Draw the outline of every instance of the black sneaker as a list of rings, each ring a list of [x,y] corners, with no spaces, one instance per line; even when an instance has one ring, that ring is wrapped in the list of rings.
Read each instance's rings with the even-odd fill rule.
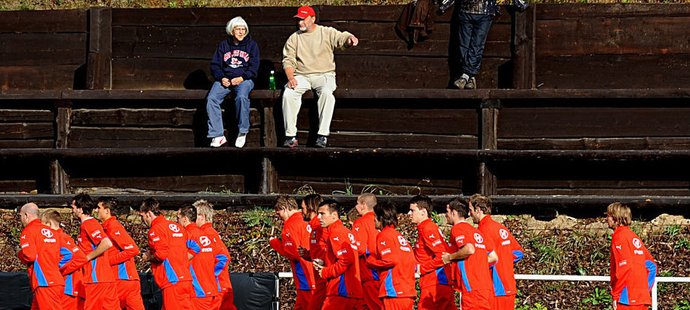
[[[316,141],[315,143],[315,147],[322,148],[326,148],[327,146],[327,136],[319,136]]]
[[[294,148],[297,147],[298,143],[298,141],[296,137],[286,137],[286,138],[283,144],[284,147]]]

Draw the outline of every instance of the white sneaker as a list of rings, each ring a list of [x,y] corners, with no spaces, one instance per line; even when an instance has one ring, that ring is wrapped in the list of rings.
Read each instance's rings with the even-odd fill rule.
[[[241,148],[245,145],[246,141],[247,134],[245,133],[239,133],[236,140],[235,145],[237,148]]]
[[[227,141],[225,137],[223,136],[219,136],[221,137],[217,137],[213,138],[210,144],[211,147],[219,147],[226,143]]]

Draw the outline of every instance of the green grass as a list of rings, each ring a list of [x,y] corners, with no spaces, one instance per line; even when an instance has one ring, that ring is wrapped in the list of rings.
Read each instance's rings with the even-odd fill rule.
[[[96,7],[131,8],[181,8],[214,7],[221,8],[251,6],[289,6],[296,7],[304,4],[313,5],[398,5],[408,3],[412,0],[323,0],[319,1],[299,0],[0,0],[0,10],[39,10],[72,9]],[[589,3],[593,4],[622,3],[690,3],[690,0],[567,0],[539,0],[532,3]],[[499,3],[507,3],[507,0],[499,0]]]

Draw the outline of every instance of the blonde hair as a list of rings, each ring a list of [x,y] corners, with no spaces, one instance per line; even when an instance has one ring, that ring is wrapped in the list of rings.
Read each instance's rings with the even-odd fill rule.
[[[206,222],[212,222],[213,214],[214,214],[213,205],[207,201],[202,199],[198,200],[191,205],[196,208],[197,213],[197,217],[199,215],[204,215]]]
[[[607,215],[612,217],[612,218],[617,224],[625,226],[630,226],[632,220],[631,211],[629,207],[619,202],[615,202],[608,205],[607,210]]]

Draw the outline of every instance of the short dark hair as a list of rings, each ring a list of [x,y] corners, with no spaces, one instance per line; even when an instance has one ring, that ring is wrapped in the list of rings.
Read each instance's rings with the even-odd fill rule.
[[[302,200],[306,207],[307,212],[312,212],[316,213],[318,208],[320,204],[323,200],[320,194],[310,194],[305,196]]]
[[[375,215],[377,220],[381,223],[381,227],[392,226],[397,227],[398,223],[397,214],[397,208],[392,202],[388,201],[384,201],[377,204],[374,208]]]
[[[457,211],[459,215],[463,217],[463,218],[467,218],[469,215],[469,209],[463,202],[459,197],[453,199],[448,202],[448,205],[451,211]]]
[[[117,198],[108,196],[102,196],[98,198],[98,204],[103,204],[104,207],[110,210],[110,214],[113,216],[124,215],[128,215],[130,212],[130,206],[120,205]]]
[[[287,195],[281,195],[276,198],[276,200],[274,206],[275,211],[276,210],[297,210],[298,208],[296,200],[294,198]]]
[[[424,195],[417,195],[413,197],[412,197],[409,203],[410,204],[416,204],[417,206],[420,210],[425,209],[427,212],[427,214],[430,218],[434,210],[433,205],[431,200],[428,196]]]
[[[195,207],[191,206],[184,206],[186,207],[182,207],[179,211],[181,216],[187,217],[191,222],[195,222],[197,218],[197,211]]]
[[[161,215],[160,205],[158,201],[154,198],[151,197],[144,200],[142,202],[139,208],[139,212],[145,213],[151,211],[155,216]]]
[[[78,208],[82,209],[83,213],[86,214],[91,214],[95,208],[97,206],[96,205],[90,195],[82,192],[73,197],[74,205]]]
[[[328,210],[332,213],[333,212],[338,212],[336,213],[340,214],[340,209],[339,205],[337,201],[333,199],[327,199],[319,203],[318,207],[320,208],[323,206],[328,206]]]

